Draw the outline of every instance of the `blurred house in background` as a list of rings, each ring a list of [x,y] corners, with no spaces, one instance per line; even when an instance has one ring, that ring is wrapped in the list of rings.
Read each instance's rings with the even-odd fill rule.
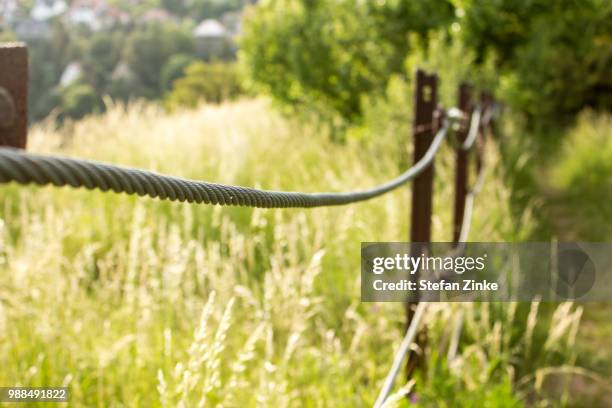
[[[42,21],[29,18],[18,21],[16,25],[14,30],[16,35],[20,40],[26,41],[32,41],[45,38],[49,35],[50,31],[50,26],[48,21]]]
[[[232,55],[231,35],[224,25],[216,19],[204,19],[193,31],[193,35],[195,39],[195,45],[198,56],[206,60],[211,60],[226,59]]]
[[[79,62],[73,61],[64,69],[60,78],[59,85],[61,87],[66,87],[78,81],[82,77],[83,73],[82,65]]]
[[[25,8],[18,0],[0,0],[0,22],[13,28],[18,37],[25,41],[39,39],[48,34],[50,22],[60,18],[66,25],[81,25],[93,31],[99,31],[103,29],[108,29],[118,24],[123,25],[130,23],[132,19],[129,13],[105,0],[35,0],[29,13],[24,12]],[[168,17],[163,14],[168,14],[164,9],[156,14],[152,13],[150,19],[157,19],[163,21]]]
[[[2,0],[0,3],[0,24],[7,25],[12,24],[18,19],[19,9],[19,5],[18,0]]]
[[[32,122],[45,117],[52,111],[77,113],[79,118],[85,110],[78,108],[85,99],[88,104],[81,105],[98,108],[100,104],[91,102],[105,95],[127,101],[133,98],[160,99],[173,90],[173,81],[186,75],[186,67],[195,62],[227,62],[230,66],[237,56],[237,36],[242,32],[243,7],[254,2],[249,0],[5,0],[0,0],[0,35],[3,41],[19,40],[28,44],[30,55],[30,73],[31,83],[29,105]],[[208,70],[205,75],[210,80]]]
[[[100,30],[103,26],[103,17],[109,7],[106,0],[75,0],[72,4],[67,14],[67,20],[72,23],[78,25],[84,25],[94,31]]]
[[[52,18],[56,17],[62,14],[67,11],[69,7],[65,0],[37,0],[31,10],[30,15],[32,19],[39,21],[45,21]]]

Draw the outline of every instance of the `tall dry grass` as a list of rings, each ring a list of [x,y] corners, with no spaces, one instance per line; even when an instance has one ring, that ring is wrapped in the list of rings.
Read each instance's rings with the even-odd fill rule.
[[[403,241],[407,235],[409,192],[408,187],[372,201],[340,208],[268,210],[198,206],[96,192],[13,186],[0,186],[0,385],[70,386],[71,406],[165,406],[368,406],[375,398],[402,334],[403,308],[396,304],[364,304],[359,301],[360,241]],[[249,100],[168,115],[153,105],[112,106],[107,113],[56,129],[51,122],[36,126],[30,133],[30,149],[139,166],[179,176],[267,188],[313,191],[368,187],[398,173],[397,163],[380,154],[372,156],[362,143],[333,144],[318,128],[293,122],[272,112],[263,100]],[[437,305],[426,315],[431,337],[429,353],[436,381],[416,380],[423,405],[451,390],[456,401],[481,393],[493,401],[513,401],[514,367],[530,359],[534,368],[567,360],[565,337],[574,330],[575,321],[559,330],[558,322],[576,316],[570,306],[561,306],[553,318],[555,332],[533,307],[521,320],[517,305]],[[508,214],[508,191],[499,180],[492,149],[490,171],[482,197],[477,201],[472,239],[487,241],[515,239],[517,232]],[[434,237],[440,241],[450,236],[452,155],[447,149],[437,163]],[[457,359],[449,366],[441,356],[458,308],[465,309],[465,330]],[[500,389],[491,397],[483,390]],[[390,146],[389,157],[398,157]]]

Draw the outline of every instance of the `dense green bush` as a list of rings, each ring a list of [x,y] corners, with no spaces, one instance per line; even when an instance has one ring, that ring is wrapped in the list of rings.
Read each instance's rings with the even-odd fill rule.
[[[195,56],[187,54],[176,54],[169,58],[166,64],[162,67],[159,80],[161,88],[164,92],[171,91],[174,81],[184,76],[186,68],[196,60]]]
[[[157,97],[161,95],[160,73],[163,67],[172,55],[179,53],[192,53],[194,49],[194,42],[188,27],[165,24],[151,24],[131,33],[128,38],[123,53],[123,58],[139,79],[147,91],[147,97]]]
[[[108,89],[112,81],[112,75],[117,65],[121,60],[122,55],[122,47],[125,41],[125,34],[120,31],[115,31],[107,32],[101,31],[95,33],[90,37],[76,39],[81,57],[75,60],[80,60],[88,83],[99,93],[105,93]]]
[[[543,169],[555,165],[560,146],[580,111],[587,107],[606,112],[612,110],[612,3],[605,0],[585,0],[580,2],[565,0],[551,2],[546,0],[498,0],[487,2],[468,0],[456,0],[458,22],[464,43],[475,52],[477,65],[485,59],[494,59],[499,81],[497,96],[507,107],[506,122],[510,124],[503,139],[504,160],[508,175],[507,181],[512,187],[516,214],[523,213],[527,205],[547,206],[550,197],[546,194],[555,180],[548,179],[543,183],[539,176]],[[547,239],[551,233],[560,234],[566,229],[553,223],[558,217],[541,213],[542,230],[535,239]],[[611,173],[601,173],[603,177],[610,177]],[[549,219],[552,225],[546,225]]]
[[[562,1],[534,0],[501,0],[486,2],[478,2],[470,0],[456,0],[461,9],[459,20],[466,44],[477,52],[480,59],[492,51],[497,57],[498,66],[506,81],[501,93],[515,110],[526,114],[531,128],[539,130],[553,126],[570,124],[581,109],[587,107],[608,110],[612,109],[612,3],[606,0]]]
[[[600,241],[610,241],[612,237],[612,226],[609,222],[612,218],[612,163],[612,115],[597,115],[588,111],[581,114],[577,124],[569,133],[564,143],[562,156],[552,169],[552,177],[555,182],[554,186],[558,191],[557,200],[552,203],[559,215],[568,219],[567,225],[571,230],[566,232],[570,238],[576,239]]]
[[[344,0],[334,2],[326,0],[305,1],[299,0],[272,0],[259,3],[246,18],[241,46],[241,58],[257,88],[270,94],[286,106],[304,108],[314,111],[326,119],[340,118],[351,121],[359,120],[363,114],[362,97],[384,94],[390,75],[404,72],[403,61],[410,51],[409,34],[416,33],[425,36],[430,29],[447,24],[452,17],[452,7],[447,0],[417,1],[402,0],[383,2]]]
[[[90,113],[96,113],[102,111],[102,102],[101,98],[90,85],[77,82],[65,88],[61,89],[59,93],[61,110],[59,117],[62,119],[68,118],[79,119]]]
[[[233,98],[242,92],[239,74],[235,64],[227,63],[208,63],[197,61],[189,65],[185,70],[185,76],[174,81],[174,85],[172,90],[166,97],[166,105],[171,108],[181,106],[194,107],[203,101],[216,103]]]
[[[549,0],[498,0],[483,2],[472,0],[453,0],[458,10],[457,14],[465,42],[476,51],[478,58],[482,59],[488,52],[495,51],[501,65],[509,65],[513,61],[516,48],[529,42],[531,34],[531,26],[535,18],[545,17],[551,8],[557,7]]]
[[[477,67],[495,62],[496,78],[486,84],[494,87],[499,78],[501,85],[497,93],[515,112],[524,114],[531,129],[536,130],[571,124],[575,114],[586,106],[608,111],[612,106],[612,3],[604,0],[564,1],[552,2],[545,0],[500,0],[481,2],[471,0],[433,1],[366,1],[346,0],[338,1],[271,0],[258,3],[246,20],[241,55],[253,82],[288,107],[307,107],[328,120],[338,116],[352,122],[358,121],[364,114],[364,98],[383,97],[393,74],[407,75],[403,61],[424,49],[430,48],[429,33],[439,31],[448,34],[447,41],[461,42],[467,57],[451,68],[458,71],[474,72]],[[549,138],[542,138],[544,144],[549,142]]]

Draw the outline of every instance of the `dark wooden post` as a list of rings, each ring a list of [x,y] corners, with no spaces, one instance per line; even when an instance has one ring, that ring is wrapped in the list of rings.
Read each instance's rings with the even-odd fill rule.
[[[25,45],[21,43],[0,43],[0,146],[9,146],[19,148],[25,148],[27,137],[27,104],[28,66],[27,49]]]
[[[424,155],[432,143],[439,122],[435,116],[437,105],[437,75],[418,70],[416,74],[416,80],[414,94],[414,104],[415,108],[413,134],[414,149],[413,154],[413,163],[418,162]],[[412,245],[412,256],[418,256],[422,253],[427,253],[431,236],[431,220],[433,200],[433,185],[434,167],[433,163],[412,182],[412,198],[410,236],[410,241]],[[410,353],[407,364],[407,375],[410,376],[421,360],[414,353]],[[406,330],[409,326],[413,317],[417,302],[406,302]]]
[[[461,127],[457,133],[457,137],[458,145],[456,149],[454,206],[453,227],[453,242],[457,243],[459,240],[464,217],[465,202],[468,191],[468,164],[469,156],[467,151],[463,150],[462,145],[465,141],[467,137],[471,123],[472,107],[472,87],[467,84],[461,84],[459,88],[458,99],[458,106],[465,118],[462,122]]]

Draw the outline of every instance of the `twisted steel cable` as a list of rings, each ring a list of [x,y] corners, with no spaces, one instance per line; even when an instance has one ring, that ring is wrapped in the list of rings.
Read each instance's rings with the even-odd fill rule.
[[[446,121],[434,138],[428,150],[420,160],[398,177],[385,183],[366,190],[334,193],[330,192],[316,193],[269,191],[237,186],[198,181],[158,174],[154,172],[108,164],[94,161],[64,157],[33,154],[20,150],[8,148],[0,148],[0,183],[16,182],[22,184],[30,184],[81,187],[119,193],[135,194],[174,201],[183,201],[210,204],[267,208],[306,208],[347,204],[370,199],[395,189],[415,178],[430,165],[447,133],[449,126]]]

